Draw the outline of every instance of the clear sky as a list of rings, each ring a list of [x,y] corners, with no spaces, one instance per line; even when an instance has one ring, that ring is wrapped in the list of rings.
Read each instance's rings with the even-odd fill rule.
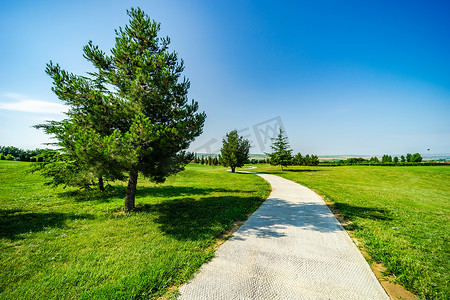
[[[197,1],[2,1],[0,12],[0,145],[12,145],[27,149],[42,148],[49,138],[31,126],[50,119],[61,119],[64,108],[51,90],[52,82],[44,72],[46,63],[52,60],[71,72],[81,75],[92,69],[82,56],[82,48],[90,39],[107,53],[113,46],[115,29],[128,23],[127,8],[139,6],[152,18],[161,23],[161,35],[171,37],[171,46],[185,62],[185,75],[191,82],[189,97],[198,101],[207,116],[204,132],[192,145],[191,151],[218,140],[210,149],[219,148],[222,135],[236,128],[249,137],[255,146],[251,152],[258,153],[269,149],[260,146],[262,136],[257,136],[255,129],[283,124],[294,152],[320,154],[365,154],[370,155],[416,153],[450,153],[450,2],[445,1]]]

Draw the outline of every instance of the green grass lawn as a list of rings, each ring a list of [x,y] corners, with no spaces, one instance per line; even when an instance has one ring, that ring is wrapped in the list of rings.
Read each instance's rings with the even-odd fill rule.
[[[450,275],[449,235],[450,231],[450,167],[402,167],[356,166],[328,167],[290,167],[281,173],[278,167],[259,165],[256,170],[276,174],[314,189],[332,201],[344,217],[354,223],[352,229],[355,236],[361,239],[373,260],[385,263],[389,273],[394,275],[399,283],[422,298],[429,299],[450,299],[449,285]]]
[[[179,285],[191,277],[199,267],[213,256],[212,246],[233,221],[244,218],[258,207],[271,191],[269,185],[259,177],[251,175],[231,174],[221,167],[212,167],[189,165],[186,170],[168,179],[165,184],[155,185],[141,178],[138,185],[136,212],[126,214],[122,212],[125,183],[116,183],[105,193],[94,191],[88,193],[69,188],[52,189],[43,185],[43,180],[39,175],[27,173],[28,163],[0,161],[0,299],[64,299],[73,298],[96,299],[118,299],[150,298],[165,295],[170,287]]]

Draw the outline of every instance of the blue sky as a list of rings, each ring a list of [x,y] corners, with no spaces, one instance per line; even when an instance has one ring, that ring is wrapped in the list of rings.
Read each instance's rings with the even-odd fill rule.
[[[0,145],[12,145],[28,149],[42,146],[49,138],[31,126],[49,119],[61,119],[64,108],[51,90],[52,82],[44,72],[46,63],[53,60],[72,73],[83,74],[92,68],[82,57],[82,48],[90,39],[107,53],[113,46],[115,29],[128,23],[126,8],[139,6],[152,18],[161,23],[161,35],[168,35],[172,41],[171,47],[185,62],[185,75],[191,82],[189,97],[197,100],[208,116],[203,133],[192,145],[191,150],[199,150],[208,142],[221,139],[226,132],[237,129],[248,135],[254,145],[252,152],[268,151],[258,146],[252,126],[275,118],[282,122],[295,152],[320,154],[365,154],[370,155],[416,153],[450,153],[450,19],[448,15],[450,4],[446,1],[256,1],[19,1],[3,2],[0,14]],[[221,146],[216,142],[212,150]]]

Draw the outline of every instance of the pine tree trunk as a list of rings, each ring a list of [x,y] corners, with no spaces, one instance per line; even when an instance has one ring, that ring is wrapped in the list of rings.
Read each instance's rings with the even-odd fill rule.
[[[233,173],[235,173],[235,167],[231,167],[232,174]]]
[[[125,202],[125,211],[130,212],[128,211],[133,211],[135,207],[135,199],[137,183],[138,176],[138,172],[136,168],[132,168],[130,171],[129,179],[126,193]]]
[[[103,179],[101,175],[100,175],[98,179],[98,184],[100,191],[103,191],[101,192],[105,191]]]
[[[279,165],[281,166],[281,171],[283,171],[283,165]]]

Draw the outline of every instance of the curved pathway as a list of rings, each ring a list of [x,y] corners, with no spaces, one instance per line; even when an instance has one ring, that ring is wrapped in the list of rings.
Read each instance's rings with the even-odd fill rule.
[[[272,185],[272,192],[269,197],[261,206],[241,227],[234,235],[217,250],[216,255],[210,262],[204,265],[194,279],[180,288],[181,299],[389,299],[367,263],[351,239],[320,197],[308,188],[275,175],[253,173],[262,177]]]

